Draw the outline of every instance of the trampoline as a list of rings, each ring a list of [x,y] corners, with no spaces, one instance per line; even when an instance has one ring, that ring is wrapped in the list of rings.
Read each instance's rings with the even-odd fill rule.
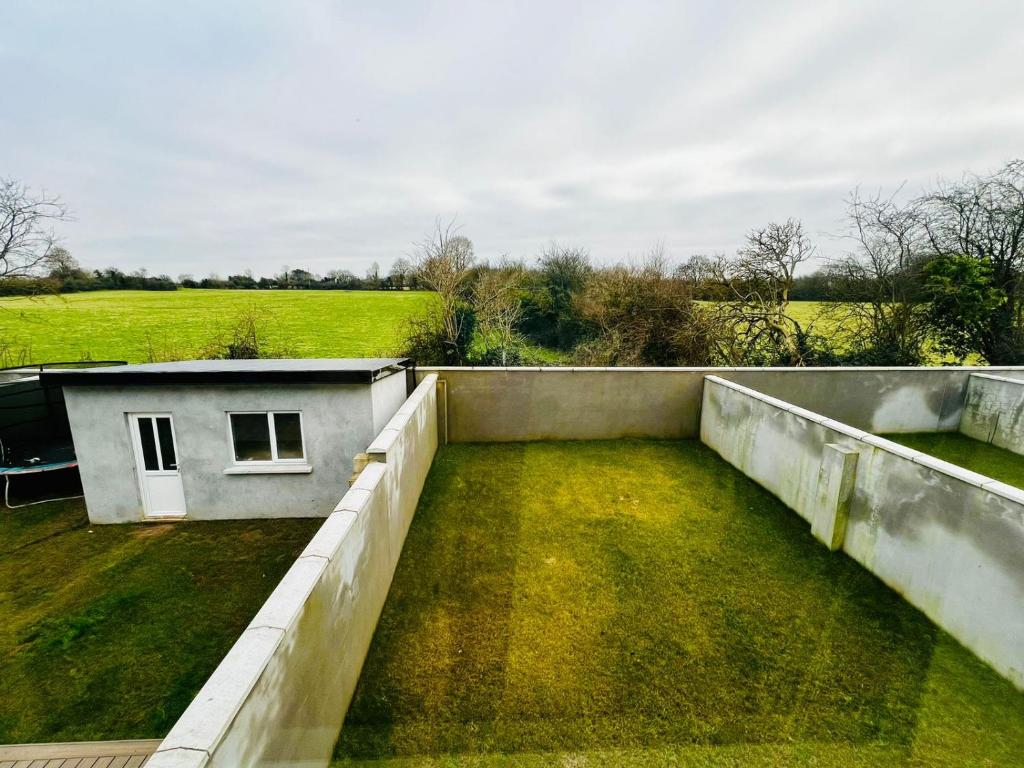
[[[41,503],[81,498],[81,494],[77,495],[55,498],[48,498],[16,505],[10,503],[10,489],[12,477],[44,473],[77,468],[78,463],[75,457],[73,448],[67,447],[48,449],[43,456],[35,456],[11,465],[0,464],[0,476],[4,481],[4,503],[7,509],[16,509]]]
[[[78,464],[74,449],[62,391],[59,386],[42,386],[38,373],[55,368],[87,368],[103,366],[124,365],[124,361],[80,361],[76,362],[51,362],[0,368],[0,473],[4,486],[3,494],[4,504],[9,510],[52,501],[58,501],[83,497],[80,495],[48,498],[15,505],[11,504],[10,493],[13,478],[77,469]]]

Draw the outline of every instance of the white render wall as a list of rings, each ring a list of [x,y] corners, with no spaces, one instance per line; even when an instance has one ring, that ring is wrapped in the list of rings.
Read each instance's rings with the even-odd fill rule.
[[[372,459],[173,728],[148,763],[148,768],[299,766],[327,766],[357,682],[437,445],[436,376],[427,376],[367,449]]]
[[[420,367],[417,376],[437,373],[446,390],[447,435],[451,442],[605,439],[628,437],[679,439],[698,437],[704,377],[715,374],[871,432],[956,431],[970,374],[975,371],[1024,375],[1024,369],[952,367],[916,368],[496,368]]]
[[[328,516],[338,499],[338,489],[350,475],[354,456],[366,446],[401,405],[406,395],[406,377],[401,372],[369,384],[170,385],[65,387],[65,397],[90,521],[94,523],[138,522],[145,518],[127,414],[145,412],[171,413],[173,419],[188,519],[200,520]],[[301,410],[308,465],[313,469],[307,474],[224,474],[233,463],[233,450],[229,437],[227,412],[244,411]]]
[[[973,438],[1024,455],[1024,381],[1003,376],[975,373],[970,376],[965,403],[959,425],[959,431]]]
[[[377,435],[385,426],[402,405],[410,394],[409,389],[411,377],[408,381],[404,370],[399,373],[388,376],[373,383],[370,388],[372,416],[372,434]]]
[[[843,550],[1020,688],[1024,687],[1024,491],[1020,490],[723,379],[709,375],[705,385],[701,415],[701,440],[735,467],[767,489],[808,521],[817,519],[826,446],[834,444],[858,453]]]

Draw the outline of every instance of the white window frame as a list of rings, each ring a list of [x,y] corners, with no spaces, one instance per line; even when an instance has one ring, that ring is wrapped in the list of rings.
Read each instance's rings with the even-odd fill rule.
[[[243,474],[283,472],[307,473],[311,471],[305,437],[305,427],[302,412],[298,410],[239,410],[226,412],[227,427],[231,466],[225,470],[225,474]],[[264,415],[267,419],[272,459],[268,460],[237,460],[232,420],[233,415]],[[299,458],[279,458],[276,429],[274,414],[299,415],[301,445],[303,457]]]

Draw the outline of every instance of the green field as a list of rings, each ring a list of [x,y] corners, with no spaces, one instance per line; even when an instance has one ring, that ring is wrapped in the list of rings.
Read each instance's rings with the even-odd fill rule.
[[[262,316],[270,348],[288,357],[331,357],[392,355],[399,350],[408,318],[422,313],[434,300],[433,293],[417,292],[281,291],[197,290],[182,289],[174,292],[116,291],[70,294],[60,297],[0,299],[0,351],[7,347],[7,363],[114,359],[140,363],[156,359],[180,359],[198,356],[203,348],[226,336],[242,314],[253,308]]]
[[[388,356],[400,353],[408,320],[423,313],[436,299],[429,292],[331,291],[266,291],[181,289],[171,292],[137,291],[106,291],[37,298],[0,297],[0,367],[22,363],[106,359],[142,362],[208,357],[207,349],[227,338],[241,316],[255,310],[264,327],[265,354],[281,357],[335,357]],[[826,306],[824,302],[791,302],[789,313],[807,329],[812,320],[814,332],[827,335],[835,329],[835,318],[819,317]],[[528,347],[529,364],[568,365],[570,354],[540,347]],[[931,364],[945,362],[937,355]]]
[[[331,357],[392,355],[400,350],[407,320],[422,313],[435,299],[428,292],[319,291],[262,291],[181,289],[174,292],[128,291],[106,291],[37,298],[0,298],[0,365],[33,362],[112,359],[139,362],[197,357],[211,343],[226,337],[241,315],[254,308],[263,318],[266,340],[273,351],[287,357]],[[805,324],[820,312],[822,305],[817,302],[793,302],[792,314]],[[533,356],[552,365],[564,362],[565,354],[534,347]]]
[[[804,521],[698,441],[625,441],[448,445],[437,453],[335,752],[337,768],[538,768],[542,766],[861,766],[1018,766],[1024,750],[1024,696],[849,557],[820,547]]]

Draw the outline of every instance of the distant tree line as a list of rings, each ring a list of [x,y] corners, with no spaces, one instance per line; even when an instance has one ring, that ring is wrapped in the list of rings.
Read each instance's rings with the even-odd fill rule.
[[[272,277],[254,277],[250,271],[224,278],[214,275],[198,279],[188,274],[179,275],[176,280],[165,274],[150,276],[144,268],[127,273],[115,268],[96,270],[83,270],[65,248],[56,245],[47,261],[49,269],[45,274],[20,274],[0,278],[0,296],[25,296],[107,290],[132,290],[175,291],[178,287],[200,289],[290,290],[409,290],[419,288],[419,283],[406,259],[398,259],[387,275],[381,275],[376,265],[362,278],[346,270],[333,270],[323,277],[303,269],[287,269]]]
[[[1013,161],[990,175],[967,175],[955,183],[944,182],[916,198],[900,203],[895,196],[853,194],[846,200],[847,252],[808,275],[796,275],[815,256],[815,247],[798,219],[770,223],[751,231],[736,254],[696,255],[673,267],[659,247],[640,260],[608,266],[595,266],[585,248],[551,245],[530,264],[503,258],[494,263],[476,260],[472,242],[452,224],[437,224],[432,234],[416,246],[413,275],[442,299],[434,310],[410,324],[405,352],[425,364],[468,365],[544,363],[546,349],[557,349],[573,362],[588,365],[920,365],[940,358],[949,362],[977,361],[997,365],[1024,365],[1024,161]],[[823,302],[814,316],[794,312],[793,300]]]
[[[24,296],[106,290],[135,290],[174,291],[179,287],[168,275],[149,276],[145,270],[139,270],[129,273],[113,268],[98,270],[83,270],[74,260],[66,249],[57,246],[51,256],[53,264],[48,274],[39,277],[27,276],[8,278],[0,281],[0,296]]]
[[[382,274],[378,264],[374,263],[362,278],[347,270],[331,270],[324,276],[299,268],[284,267],[280,273],[272,277],[255,277],[250,270],[223,278],[215,274],[199,279],[187,274],[178,276],[178,285],[187,288],[231,289],[245,289],[330,290],[409,290],[421,287],[407,258],[397,258],[387,274]]]

